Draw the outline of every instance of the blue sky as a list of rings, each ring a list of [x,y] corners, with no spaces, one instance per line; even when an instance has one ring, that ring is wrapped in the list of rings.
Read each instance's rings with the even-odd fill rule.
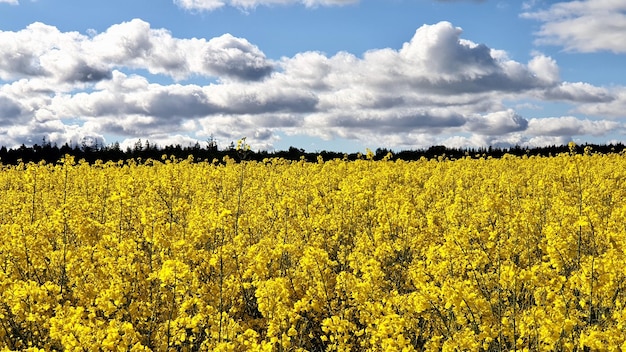
[[[139,139],[160,145],[204,143],[212,137],[223,147],[244,136],[254,149],[286,149],[293,146],[311,151],[331,150],[350,152],[383,147],[396,150],[422,148],[432,145],[466,147],[563,144],[573,140],[579,143],[626,142],[624,134],[626,107],[626,2],[597,0],[568,1],[286,0],[114,0],[104,1],[0,0],[0,144],[7,146],[38,143],[44,139],[56,143],[93,143],[132,145]]]

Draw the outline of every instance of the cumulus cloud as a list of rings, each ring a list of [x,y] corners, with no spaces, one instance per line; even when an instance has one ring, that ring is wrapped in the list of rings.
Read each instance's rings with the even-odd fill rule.
[[[202,62],[204,67],[209,72],[223,73],[225,76],[238,78],[246,80],[258,80],[263,78],[272,72],[272,66],[266,59],[264,54],[256,47],[250,44],[247,40],[234,37],[230,34],[226,34],[216,38],[211,39],[207,44],[202,54]]]
[[[22,108],[20,104],[14,100],[9,98],[5,96],[0,96],[0,121],[5,122],[10,122],[22,114]]]
[[[0,0],[0,3],[7,3],[11,5],[18,5],[19,3],[19,1],[17,0]]]
[[[486,114],[486,115],[473,118],[468,121],[468,130],[483,135],[501,135],[513,132],[523,131],[527,128],[528,124],[527,120],[512,110],[507,110]]]
[[[601,101],[589,102],[577,106],[575,110],[578,112],[588,115],[601,117],[616,118],[624,118],[626,110],[626,87],[615,88],[611,95],[612,99],[603,102]]]
[[[512,107],[544,101],[557,101],[578,104],[575,112],[594,115],[611,112],[618,117],[626,108],[626,90],[560,81],[558,64],[550,57],[537,53],[526,63],[511,60],[505,52],[462,38],[463,30],[447,22],[420,26],[400,48],[372,49],[359,56],[344,51],[331,56],[318,52],[303,52],[275,61],[268,59],[260,48],[245,39],[226,34],[213,38],[175,38],[169,30],[152,28],[148,22],[137,19],[113,25],[101,33],[60,32],[56,27],[37,22],[17,32],[0,32],[0,41],[10,49],[0,52],[0,136],[8,145],[42,141],[42,137],[58,143],[104,140],[105,136],[115,136],[123,141],[147,140],[162,145],[175,141],[187,143],[214,137],[223,142],[245,137],[258,148],[269,148],[284,135],[307,135],[330,139],[339,137],[374,143],[378,146],[412,148],[438,144],[496,145],[534,143],[555,138],[560,133],[570,135],[602,135],[618,125],[570,117],[545,120],[546,126],[569,125],[577,129],[540,128],[542,119],[523,116]],[[146,72],[171,77],[173,83],[154,82]],[[188,77],[209,77],[205,85],[184,82]]]
[[[620,1],[590,0],[583,0],[552,3],[547,9],[523,12],[521,16],[525,18],[537,20],[543,23],[537,34],[537,43],[541,44],[562,46],[569,51],[587,52],[608,51],[619,53],[626,53],[626,43],[623,34],[626,30],[626,2]]]
[[[143,68],[154,74],[161,74],[171,76],[176,79],[183,79],[193,75],[211,76],[227,79],[250,80],[260,80],[272,72],[273,65],[258,48],[245,39],[226,34],[208,41],[204,39],[184,39],[174,38],[169,31],[162,29],[152,29],[149,23],[138,19],[111,26],[111,27],[88,42],[90,52],[95,53],[105,62],[111,62],[113,66],[122,67]]]
[[[527,133],[531,135],[540,136],[569,136],[586,135],[601,136],[613,131],[623,129],[623,125],[617,121],[580,119],[572,116],[563,116],[565,117],[535,118],[529,120]]]
[[[612,101],[615,99],[615,95],[604,88],[594,86],[590,84],[582,82],[564,82],[556,86],[547,90],[543,93],[545,98],[551,100],[571,101],[581,103],[604,103]]]
[[[454,26],[448,22],[440,22],[434,25],[425,25],[419,28],[411,40],[403,45],[396,60],[403,64],[402,71],[397,74],[408,74],[413,86],[428,87],[449,92],[453,91],[457,93],[480,92],[495,90],[521,90],[549,86],[554,84],[555,78],[554,68],[549,63],[551,59],[541,56],[535,57],[527,66],[509,59],[504,55],[491,49],[483,44],[477,44],[460,37],[462,29]],[[547,63],[538,65],[538,61]]]
[[[552,84],[556,83],[560,80],[559,75],[559,69],[557,64],[555,60],[549,57],[542,55],[537,55],[529,62],[528,66],[531,72],[539,79],[544,81],[548,84]]]
[[[67,95],[55,102],[59,108],[72,109],[72,114],[93,117],[112,115],[129,115],[138,114],[160,118],[191,118],[216,114],[254,114],[271,113],[283,111],[302,112],[313,111],[318,99],[313,93],[300,89],[289,89],[278,86],[270,86],[259,84],[246,84],[235,82],[204,86],[175,84],[163,85],[150,83],[143,77],[136,75],[128,76],[121,72],[114,70],[111,82],[103,82],[95,86],[93,91]]]
[[[212,11],[225,6],[230,6],[245,9],[251,9],[260,6],[282,5],[301,4],[309,8],[312,8],[320,6],[342,6],[357,3],[361,0],[174,0],[174,3],[181,8],[192,11]]]
[[[7,80],[38,77],[49,80],[51,84],[60,84],[87,83],[110,79],[112,70],[118,68],[144,69],[153,74],[160,74],[180,79],[195,75],[224,79],[247,80],[260,80],[271,73],[273,65],[258,48],[244,39],[227,34],[210,40],[173,38],[166,29],[152,29],[148,23],[137,18],[128,22],[114,25],[104,32],[91,37],[74,32],[61,33],[56,27],[35,22],[19,32],[0,31],[0,40],[6,49],[0,53],[0,79]]]
[[[0,139],[15,143],[12,146],[23,144],[29,145],[42,143],[44,137],[47,142],[59,145],[67,144],[72,145],[82,145],[84,142],[91,146],[95,144],[102,145],[105,140],[103,136],[97,132],[76,124],[66,124],[60,121],[53,121],[39,122],[34,120],[22,125],[1,126],[0,131]]]
[[[411,40],[403,45],[399,53],[408,63],[413,64],[425,71],[431,72],[444,79],[453,79],[460,74],[460,78],[468,78],[472,79],[478,76],[489,75],[498,69],[497,63],[491,54],[489,48],[484,45],[477,45],[469,41],[459,39],[463,29],[454,26],[448,22],[440,22],[434,25],[425,25],[419,28]],[[436,56],[439,60],[431,60]]]
[[[502,109],[501,94],[523,94],[553,88],[558,84],[558,68],[552,59],[538,56],[526,65],[511,60],[502,53],[461,38],[462,30],[445,21],[433,25],[425,25],[417,29],[413,37],[398,50],[384,49],[367,51],[361,58],[343,51],[329,58],[318,52],[302,53],[281,62],[282,70],[271,77],[267,84],[279,83],[289,86],[305,87],[315,92],[319,100],[316,112],[306,115],[299,130],[325,138],[341,137],[368,140],[376,133],[383,134],[389,139],[402,140],[401,135],[427,133],[442,134],[453,130],[486,135],[508,133],[524,130],[528,121],[511,110]]]

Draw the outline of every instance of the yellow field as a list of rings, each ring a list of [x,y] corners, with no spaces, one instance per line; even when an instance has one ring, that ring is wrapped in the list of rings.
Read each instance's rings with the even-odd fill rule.
[[[333,160],[310,163],[274,159],[261,162],[196,163],[166,159],[144,163],[87,165],[67,157],[63,163],[3,166],[0,173],[0,349],[93,350],[270,351],[573,350],[626,349],[626,155],[600,155],[588,153],[584,155],[563,154],[555,157],[414,161]]]

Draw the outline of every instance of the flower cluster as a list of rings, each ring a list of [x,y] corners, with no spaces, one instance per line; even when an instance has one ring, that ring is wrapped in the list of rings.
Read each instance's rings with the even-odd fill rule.
[[[57,164],[42,163],[0,167],[0,350],[261,351],[395,351],[520,350],[525,351],[626,350],[626,212],[626,155],[598,155],[589,150],[582,154],[572,152],[552,157],[506,157],[499,159],[422,160],[414,162],[375,160],[369,154],[356,161],[318,159],[317,163],[269,159],[262,162],[226,160],[200,163],[164,157],[161,161],[86,164],[67,157]]]

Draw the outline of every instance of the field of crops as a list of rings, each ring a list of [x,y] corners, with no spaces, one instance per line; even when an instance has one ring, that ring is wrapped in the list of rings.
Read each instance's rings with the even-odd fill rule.
[[[356,161],[293,162],[277,159],[255,162],[172,160],[87,164],[68,157],[57,164],[44,163],[2,167],[0,171],[0,349],[90,351],[102,350],[259,351],[344,351],[589,350],[626,348],[626,155],[587,153],[544,157],[467,158],[458,160],[374,161],[368,155]]]

